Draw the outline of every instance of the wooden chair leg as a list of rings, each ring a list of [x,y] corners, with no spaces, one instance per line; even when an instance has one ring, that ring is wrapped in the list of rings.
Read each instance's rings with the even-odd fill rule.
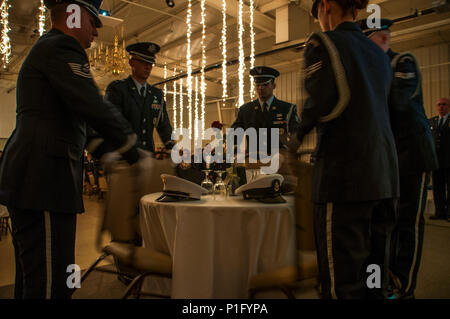
[[[83,275],[81,278],[81,283],[86,279],[89,274],[89,273],[93,271],[97,265],[99,263],[109,255],[110,254],[104,253],[103,253],[87,270]]]
[[[136,276],[127,288],[127,289],[122,297],[122,299],[127,299],[133,292],[133,290],[138,283],[142,280],[142,277],[146,274],[142,274],[137,276]]]
[[[281,291],[286,295],[288,299],[296,299],[295,295],[294,294],[290,288],[286,286],[282,286],[281,288],[280,286]]]

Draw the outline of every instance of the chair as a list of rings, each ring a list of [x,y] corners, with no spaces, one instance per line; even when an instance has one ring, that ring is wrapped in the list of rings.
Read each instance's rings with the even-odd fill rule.
[[[123,162],[112,164],[107,166],[108,180],[108,190],[102,222],[97,235],[97,247],[103,252],[98,258],[87,270],[80,279],[82,283],[93,270],[123,275],[121,272],[102,268],[95,267],[108,256],[114,257],[124,265],[135,270],[139,273],[128,286],[122,298],[126,299],[133,294],[138,298],[142,295],[146,295],[166,298],[171,297],[153,293],[140,291],[144,279],[149,276],[171,278],[172,272],[172,262],[171,257],[160,252],[148,248],[138,247],[129,243],[140,233],[138,209],[140,198],[148,193],[148,189],[153,188],[151,184],[155,178],[153,167],[154,158],[146,157],[131,166]],[[101,247],[102,237],[105,232],[109,233],[114,240],[105,246]]]
[[[103,199],[104,195],[108,190],[107,182],[105,176],[99,176],[98,180],[99,196],[100,199]]]
[[[88,173],[88,176],[90,188],[89,193],[88,192],[89,197],[98,193],[98,186],[95,182],[95,178],[93,174],[92,173]]]
[[[311,199],[313,169],[313,165],[305,162],[296,162],[295,172],[299,179],[295,200],[296,219],[297,261],[297,265],[282,267],[267,271],[257,274],[250,279],[249,286],[249,298],[254,299],[257,293],[267,290],[279,289],[290,299],[296,299],[293,290],[300,281],[314,278],[318,279],[319,274],[316,253],[314,234],[314,226],[313,219],[314,205]]]
[[[0,241],[2,235],[7,235],[8,231],[12,234],[11,229],[9,223],[9,214],[6,207],[2,205],[0,205]]]

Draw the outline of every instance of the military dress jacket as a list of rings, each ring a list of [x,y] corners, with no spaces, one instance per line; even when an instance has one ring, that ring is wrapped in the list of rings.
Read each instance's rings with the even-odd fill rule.
[[[317,144],[315,152],[315,164],[313,182],[313,201],[317,203],[373,201],[388,198],[399,197],[398,163],[394,139],[390,124],[388,100],[392,79],[392,71],[388,56],[374,43],[364,35],[357,24],[350,22],[342,22],[335,30],[323,33],[314,33],[308,41],[304,55],[305,59],[305,88],[308,94],[302,113],[297,137],[301,141],[313,128],[317,127]]]
[[[239,108],[236,120],[231,127],[234,128],[241,128],[245,131],[249,128],[255,128],[257,133],[258,146],[257,148],[259,151],[259,142],[260,138],[259,133],[259,128],[279,128],[279,132],[280,136],[289,133],[296,133],[299,124],[296,105],[279,100],[275,97],[274,97],[269,109],[263,111],[260,105],[259,100],[255,100],[245,104]],[[271,146],[270,137],[270,130],[267,131],[268,136],[267,141],[267,149],[269,152]],[[238,144],[241,141],[237,141]]]
[[[438,158],[439,168],[450,168],[450,114],[446,121],[439,126],[439,116],[434,117],[429,120],[436,149],[437,157]]]
[[[434,143],[429,123],[424,111],[422,90],[421,75],[417,61],[414,55],[410,53],[404,53],[400,54],[389,50],[387,55],[390,57],[394,75],[390,95],[389,104],[391,119],[391,123],[397,149],[399,164],[399,171],[400,175],[416,174],[423,172],[430,172],[436,169],[438,164]]]
[[[90,71],[87,55],[77,40],[56,29],[52,29],[35,43],[25,60],[18,75],[17,88],[17,104],[16,127],[9,139],[0,162],[0,203],[7,206],[18,209],[48,211],[59,213],[78,213],[84,211],[82,196],[82,175],[83,153],[86,143],[86,125],[90,125],[115,147],[119,148],[127,142],[127,135],[132,133],[131,127],[114,107],[104,103]]]
[[[130,123],[134,131],[137,135],[138,139],[137,146],[151,152],[155,150],[153,135],[154,128],[155,128],[164,144],[171,142],[172,127],[167,112],[162,90],[147,84],[147,90],[145,98],[140,95],[131,75],[127,79],[112,82],[106,89],[105,99],[115,105]]]

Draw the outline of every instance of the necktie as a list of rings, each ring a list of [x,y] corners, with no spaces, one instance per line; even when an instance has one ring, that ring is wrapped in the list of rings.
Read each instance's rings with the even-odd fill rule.
[[[438,129],[440,130],[443,123],[443,118],[439,118],[438,125]]]
[[[267,104],[265,101],[263,104],[263,108],[262,106],[263,110],[261,111],[266,112],[267,110]]]
[[[142,87],[141,87],[140,91],[140,95],[143,97],[145,97],[145,86],[144,86]]]

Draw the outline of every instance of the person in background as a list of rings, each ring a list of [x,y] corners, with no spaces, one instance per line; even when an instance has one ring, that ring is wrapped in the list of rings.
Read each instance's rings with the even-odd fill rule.
[[[131,70],[131,74],[127,79],[114,81],[108,85],[106,90],[105,99],[115,105],[130,123],[138,138],[138,147],[149,152],[155,153],[155,144],[153,136],[155,127],[166,149],[171,150],[175,143],[171,140],[172,129],[166,107],[162,90],[148,84],[147,80],[150,75],[153,66],[155,62],[155,54],[159,52],[160,48],[158,45],[150,42],[139,42],[127,46],[126,50],[130,56],[129,63]]]
[[[257,66],[250,70],[250,74],[253,78],[258,98],[255,100],[245,104],[240,107],[235,121],[230,127],[234,129],[241,128],[245,131],[249,128],[255,128],[257,133],[257,145],[258,159],[261,155],[260,142],[261,137],[259,133],[259,128],[264,128],[268,129],[267,134],[267,141],[262,141],[266,146],[268,155],[271,155],[271,139],[270,128],[279,128],[279,135],[283,136],[296,131],[298,124],[298,119],[296,105],[277,99],[273,93],[276,86],[275,80],[280,74],[277,70],[266,66]],[[236,141],[236,144],[239,145],[241,141]]]
[[[44,4],[51,10],[52,29],[38,39],[30,51],[19,72],[17,83],[17,106],[16,127],[6,145],[0,163],[0,203],[8,207],[11,219],[16,268],[15,289],[14,295],[16,299],[29,298],[70,298],[73,291],[67,284],[69,266],[75,264],[75,247],[76,215],[84,211],[82,193],[83,155],[86,144],[86,126],[90,125],[121,154],[131,164],[140,159],[135,144],[136,139],[129,124],[111,105],[104,103],[90,71],[86,50],[97,35],[97,28],[102,26],[98,13],[101,0],[45,0]],[[80,7],[80,27],[70,28],[66,23],[71,13],[65,11],[72,3]]]
[[[398,220],[392,237],[392,255],[390,268],[394,289],[392,298],[405,299],[414,298],[414,292],[421,258],[424,234],[424,213],[427,201],[427,189],[432,172],[437,168],[437,159],[430,127],[424,110],[420,68],[415,57],[410,53],[395,53],[390,47],[390,30],[393,20],[381,19],[378,24],[379,28],[368,28],[366,19],[360,22],[363,32],[389,56],[394,73],[389,103],[391,122],[399,160],[400,194],[398,209]]]
[[[440,98],[437,102],[436,107],[438,112],[438,116],[432,117],[429,121],[432,131],[438,159],[439,163],[439,168],[434,171],[432,175],[433,195],[435,206],[435,215],[430,217],[430,219],[446,219],[450,223],[450,121],[449,117],[450,107],[450,100],[447,98]]]
[[[359,10],[366,8],[369,0],[313,0],[312,15],[319,20],[323,32],[313,33],[307,42],[304,54],[305,66],[304,73],[307,96],[297,133],[297,145],[316,126],[318,141],[314,156],[315,160],[312,195],[315,206],[314,218],[317,253],[323,298],[357,299],[368,298],[384,298],[387,294],[389,249],[390,237],[396,218],[396,199],[399,195],[398,164],[394,140],[389,119],[388,99],[392,80],[392,72],[387,55],[363,34],[360,27],[354,22]],[[373,265],[377,266],[381,286],[368,286],[367,281]],[[296,144],[290,151],[298,149]]]

